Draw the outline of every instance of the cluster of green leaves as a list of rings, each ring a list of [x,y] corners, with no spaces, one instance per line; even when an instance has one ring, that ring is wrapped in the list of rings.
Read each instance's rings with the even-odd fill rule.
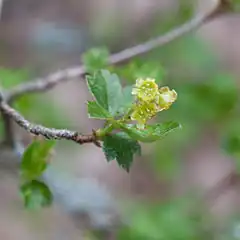
[[[94,118],[104,120],[106,121],[105,128],[98,130],[97,133],[98,138],[103,141],[103,150],[108,161],[116,160],[120,166],[129,171],[135,153],[140,154],[141,150],[140,142],[153,142],[163,138],[165,136],[172,131],[177,129],[181,126],[176,122],[167,122],[150,125],[147,125],[144,130],[139,130],[135,124],[129,124],[129,113],[134,102],[131,92],[132,87],[130,86],[122,87],[118,75],[107,70],[99,69],[99,66],[106,62],[106,51],[99,49],[98,51],[95,49],[93,50],[99,54],[92,54],[92,50],[84,55],[83,62],[91,74],[87,76],[88,87],[94,98],[94,101],[88,101],[88,113],[90,118]],[[121,132],[115,133],[114,130],[117,130]]]
[[[43,141],[45,140],[35,140],[27,147],[22,157],[20,169],[21,184],[20,189],[21,195],[27,208],[34,209],[51,205],[53,198],[52,194],[50,190],[46,184],[41,180],[41,176],[46,169],[50,161],[51,156],[50,154],[52,149],[55,145],[55,141],[49,140]]]
[[[109,54],[105,48],[101,49],[95,48],[83,55],[83,61],[89,73],[87,80],[88,87],[95,100],[87,102],[89,117],[104,120],[105,122],[104,128],[97,130],[97,138],[103,142],[103,148],[107,161],[116,160],[121,167],[129,171],[135,154],[141,155],[141,146],[139,142],[153,142],[161,139],[169,133],[181,126],[176,122],[169,122],[147,125],[145,129],[139,130],[135,124],[130,124],[129,112],[133,106],[134,100],[131,93],[132,85],[123,87],[117,74],[114,74],[107,70],[102,69],[107,65]],[[50,205],[53,199],[51,192],[41,179],[41,176],[48,166],[49,154],[55,143],[54,141],[43,141],[36,140],[31,143],[24,152],[21,163],[21,184],[20,189],[26,207],[33,208]],[[49,116],[45,119],[40,113],[48,112],[49,113],[55,112],[49,109],[49,104],[42,104],[43,99],[37,98],[31,96],[24,96],[14,103],[14,107],[27,117],[31,114],[31,119],[35,118],[39,121],[42,117],[42,123],[49,125],[46,121],[53,120],[55,116]],[[1,79],[1,86],[6,89],[10,88],[29,78],[29,73],[26,71],[16,71],[5,69],[1,69],[0,73]],[[148,77],[149,69],[147,65],[141,69],[140,66],[135,66],[137,75],[133,77]],[[162,78],[162,68],[159,72],[156,65],[155,69],[150,76],[155,77]],[[57,127],[62,126],[56,126],[55,122],[51,124]],[[34,107],[39,104],[38,108]],[[62,119],[62,115],[58,118]],[[39,107],[44,108],[39,110]]]
[[[45,184],[45,183],[41,181],[41,176],[48,165],[49,153],[54,145],[54,141],[34,141],[26,149],[22,158],[20,171],[21,175],[21,182],[20,191],[26,207],[33,208],[50,205],[53,199],[51,192]],[[40,122],[48,126],[60,127],[68,127],[65,125],[70,123],[63,113],[47,98],[43,98],[42,96],[30,95],[29,94],[23,96],[15,102],[13,103],[15,108],[25,116],[33,121]],[[29,79],[32,74],[26,69],[12,69],[0,68],[0,84],[2,88],[8,90],[17,85]],[[0,136],[3,131],[3,126],[0,118]]]

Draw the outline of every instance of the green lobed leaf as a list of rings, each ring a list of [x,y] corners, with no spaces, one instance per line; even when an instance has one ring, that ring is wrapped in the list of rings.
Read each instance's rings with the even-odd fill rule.
[[[172,122],[168,122],[152,125],[147,125],[145,129],[138,129],[135,124],[122,124],[120,125],[121,129],[129,135],[129,136],[138,141],[145,142],[153,142],[161,139],[167,135],[171,132],[180,128],[181,128],[181,125],[179,123],[170,121]]]
[[[36,140],[29,145],[25,151],[22,158],[20,169],[22,178],[26,180],[32,180],[37,178],[40,177],[43,172],[46,168],[48,163],[48,159],[50,151],[53,147],[55,145],[55,141],[51,140],[43,140],[45,141]]]
[[[87,76],[87,82],[90,93],[91,92],[95,99],[97,103],[105,109],[108,110],[108,96],[106,82],[101,73],[100,72],[96,72],[91,76]]]
[[[133,161],[134,154],[141,154],[141,147],[138,142],[132,139],[126,134],[122,132],[121,133],[117,133],[112,135],[108,135],[103,138],[103,150],[105,154],[107,161],[116,160],[121,167],[127,171],[129,171],[131,165]]]
[[[110,119],[112,117],[110,113],[98,104],[97,102],[93,101],[88,101],[88,113],[90,118],[105,119]]]
[[[118,111],[119,114],[122,114],[126,112],[131,106],[133,104],[134,98],[132,94],[132,86],[127,86],[123,88],[122,98],[121,102],[121,106]]]
[[[42,207],[46,207],[51,205],[53,201],[53,196],[47,185],[40,181],[36,180],[32,180],[21,185],[20,188],[21,195],[24,201],[25,208],[26,207],[30,209],[38,209]]]
[[[101,73],[106,82],[107,91],[108,99],[108,110],[114,115],[118,110],[121,104],[122,96],[122,87],[120,83],[120,81],[117,75],[115,74],[113,74],[106,70],[101,70]]]
[[[109,53],[108,49],[103,47],[101,48],[93,48],[88,51],[82,56],[82,60],[84,64],[87,69],[87,71],[91,72],[102,69],[103,68],[107,65],[108,61]]]
[[[121,106],[121,103],[123,98],[122,89],[119,78],[116,74],[112,74],[108,71],[106,70],[102,70],[97,72],[92,76],[88,76],[87,78],[88,88],[95,98],[96,102],[102,107],[109,112],[114,116],[119,110]]]

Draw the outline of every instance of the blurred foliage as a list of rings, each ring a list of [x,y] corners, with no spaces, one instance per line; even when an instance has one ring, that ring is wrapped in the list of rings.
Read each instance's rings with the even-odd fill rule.
[[[211,231],[211,218],[206,212],[204,217],[202,212],[205,212],[204,207],[199,204],[193,197],[189,198],[186,197],[173,200],[159,204],[153,204],[149,205],[143,204],[132,206],[127,215],[128,221],[128,225],[119,232],[118,239],[122,240],[126,239],[131,240],[141,240],[145,239],[158,240],[180,240],[193,239],[197,240],[208,239],[213,239],[214,235]],[[196,208],[196,203],[198,203],[198,207]]]
[[[46,184],[38,180],[34,180],[26,182],[25,183],[21,185],[20,189],[22,198],[23,198],[25,206],[28,209],[38,209],[44,207],[50,206],[52,204],[53,200],[53,196],[51,192]]]
[[[18,99],[18,101],[14,102],[14,107],[22,114],[27,118],[31,119],[33,122],[37,122],[45,125],[50,127],[61,128],[65,128],[70,126],[70,120],[62,111],[59,106],[53,102],[50,98],[35,94],[27,94]],[[0,68],[0,84],[3,88],[8,89],[32,78],[33,73],[26,69],[12,69]]]
[[[162,80],[166,75],[167,74],[165,69],[161,66],[161,64],[155,61],[151,61],[150,58],[147,62],[143,60],[138,59],[134,61],[131,61],[127,66],[121,67],[115,67],[110,66],[109,69],[116,72],[120,75],[122,79],[127,80],[128,84],[131,83],[135,83],[136,79],[139,78],[151,78],[156,79],[157,84],[162,84]]]
[[[47,185],[39,180],[41,176],[46,169],[51,159],[51,151],[55,144],[55,141],[51,140],[35,140],[27,147],[22,157],[20,169],[21,181],[22,183],[20,187],[21,195],[23,197],[24,203],[27,208],[39,208],[44,206],[48,206],[52,203],[53,199],[52,194]]]
[[[88,51],[82,55],[82,60],[84,64],[87,69],[87,71],[92,72],[96,70],[101,69],[106,67],[108,62],[109,52],[107,48],[102,47],[100,48],[93,48]]]
[[[237,11],[237,13],[240,9],[240,1],[238,0],[229,0],[230,4],[231,3],[233,10]]]
[[[235,166],[235,169],[238,174],[240,174],[240,131],[239,118],[240,120],[239,111],[239,107],[232,113],[235,115],[231,118],[230,119],[228,125],[223,129],[222,134],[222,146],[221,146],[224,152],[232,157],[232,160]],[[237,114],[235,114],[233,113],[237,112]]]
[[[49,155],[51,150],[54,146],[55,145],[55,141],[51,140],[45,140],[47,141],[41,140],[35,140],[27,147],[22,157],[22,159],[20,167],[21,178],[25,180],[32,180],[36,179],[40,177],[47,167],[47,166],[50,161],[50,157]]]

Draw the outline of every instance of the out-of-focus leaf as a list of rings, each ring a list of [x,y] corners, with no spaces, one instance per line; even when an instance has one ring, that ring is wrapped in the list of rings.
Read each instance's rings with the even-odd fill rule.
[[[186,199],[178,199],[174,201],[168,201],[168,203],[154,204],[135,206],[126,214],[129,221],[128,226],[121,231],[118,237],[118,240],[122,240],[126,239],[131,240],[143,240],[147,239],[166,240],[186,240],[195,239],[199,240],[205,238],[202,236],[208,236],[208,239],[213,239],[211,234],[204,230],[202,224],[206,223],[208,219],[204,217],[203,212],[199,213],[198,208],[194,213],[189,209],[193,208],[194,209],[190,201]],[[202,221],[201,216],[203,219]]]
[[[8,89],[29,79],[30,72],[25,69],[14,69],[0,68],[0,84],[2,87],[3,88]]]
[[[224,149],[230,154],[237,157],[240,157],[240,135],[233,135],[231,136],[230,136],[226,139],[225,140]]]
[[[131,165],[133,160],[134,154],[141,154],[141,148],[138,142],[132,139],[126,134],[121,132],[122,133],[117,133],[112,135],[108,135],[104,137],[103,142],[103,150],[105,154],[107,161],[116,160],[121,167],[123,168],[127,171],[129,171]]]
[[[230,129],[227,129],[227,134],[225,134],[222,142],[222,146],[223,150],[231,156],[233,157],[233,162],[234,160],[235,167],[238,173],[240,173],[240,132],[239,123],[239,119],[236,119],[236,122],[232,121],[230,121],[230,125],[231,123]]]
[[[113,74],[106,70],[102,70],[101,73],[104,78],[106,82],[107,91],[108,99],[108,111],[114,115],[118,110],[121,104],[122,96],[122,87],[120,83],[120,80],[116,74]]]
[[[55,144],[55,141],[51,140],[46,140],[38,141],[40,140],[36,140],[30,144],[25,151],[22,158],[20,171],[21,169],[21,175],[24,180],[32,180],[37,178],[40,177],[43,172],[46,168],[48,164],[49,158],[48,160],[49,156],[51,150]]]
[[[192,97],[198,107],[198,111],[205,115],[206,117],[215,118],[223,118],[233,109],[237,102],[238,98],[238,92],[236,86],[236,84],[230,75],[224,74],[217,74],[212,77],[211,81],[197,84],[192,86]]]
[[[94,71],[100,70],[106,66],[108,62],[109,52],[107,49],[108,48],[92,48],[84,54],[83,53],[82,60],[83,62],[88,71],[92,73]]]
[[[92,76],[88,76],[87,79],[89,89],[95,98],[96,102],[106,110],[110,112],[113,116],[118,112],[121,107],[122,95],[122,89],[119,78],[116,74],[112,74],[108,71],[106,70],[102,70],[97,72]]]
[[[230,0],[231,6],[231,7],[233,10],[238,12],[239,10],[240,12],[240,0]]]
[[[150,59],[146,61],[139,61],[141,60],[135,61],[131,61],[128,65],[121,68],[120,67],[116,68],[116,72],[128,82],[133,83],[135,83],[136,79],[139,78],[154,78],[158,84],[163,82],[163,78],[166,76],[166,72],[162,66],[159,62],[160,61],[151,61]]]
[[[91,92],[95,99],[97,103],[105,109],[108,110],[108,94],[107,89],[106,82],[104,78],[101,73],[101,72],[98,71],[91,76],[87,76],[87,80],[89,91]]]
[[[23,198],[24,202],[26,208],[31,209],[38,209],[43,207],[47,207],[51,205],[53,201],[53,196],[47,185],[40,181],[34,180],[25,183],[21,185],[20,189],[22,198]]]

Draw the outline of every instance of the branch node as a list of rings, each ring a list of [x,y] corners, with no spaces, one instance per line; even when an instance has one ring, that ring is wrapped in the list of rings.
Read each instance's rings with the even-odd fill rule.
[[[98,141],[98,137],[96,131],[97,130],[92,129],[92,136],[94,137],[94,141],[93,142],[97,147],[101,148],[101,144],[99,140]]]
[[[72,140],[80,144],[81,145],[87,143],[94,143],[96,141],[94,136],[92,135],[82,135],[76,132],[72,138]]]

